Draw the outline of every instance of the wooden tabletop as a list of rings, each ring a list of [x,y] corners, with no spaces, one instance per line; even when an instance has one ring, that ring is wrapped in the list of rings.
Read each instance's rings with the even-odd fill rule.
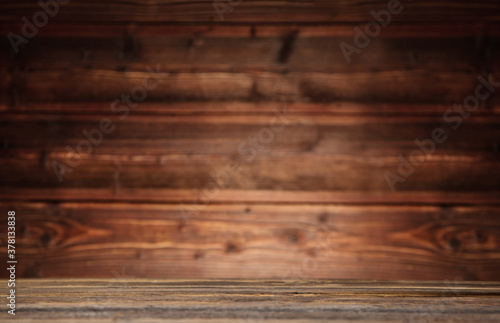
[[[500,282],[441,282],[419,281],[340,281],[324,280],[294,281],[268,280],[190,280],[140,279],[21,279],[16,282],[16,317],[3,312],[0,321],[33,322],[232,322],[250,323],[269,322],[472,322],[500,322]]]

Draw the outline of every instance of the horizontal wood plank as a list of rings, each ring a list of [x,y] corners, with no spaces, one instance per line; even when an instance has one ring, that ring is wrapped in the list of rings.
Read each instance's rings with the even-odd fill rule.
[[[133,110],[132,115],[179,116],[268,116],[272,117],[276,115],[276,110],[281,111],[285,108],[290,114],[300,116],[426,116],[442,117],[446,111],[454,107],[448,104],[421,104],[411,103],[407,104],[397,103],[361,103],[342,101],[326,103],[310,102],[261,102],[223,101],[213,101],[211,102],[171,102],[167,103],[153,102],[141,102],[139,108]],[[16,106],[11,106],[7,104],[0,105],[0,112],[7,121],[9,115],[36,115],[44,114],[80,116],[84,115],[116,118],[118,114],[112,110],[110,102],[72,102],[70,103],[36,103],[20,104]],[[498,115],[499,111],[484,104],[474,111],[474,116],[483,116],[494,117]],[[124,113],[120,112],[118,118]]]
[[[83,3],[75,1],[60,6],[58,15],[53,18],[54,21],[67,22],[170,22],[210,22],[214,23],[271,22],[293,23],[300,22],[361,22],[373,19],[370,15],[371,9],[376,11],[387,9],[388,1],[384,0],[371,1],[319,0],[304,2],[273,1],[268,2],[244,0],[223,15],[223,21],[218,15],[211,0],[174,2],[169,0],[151,2],[137,1],[124,3],[116,0],[104,3],[94,0]],[[485,0],[472,2],[459,2],[448,0],[433,1],[429,0],[424,0],[417,2],[401,1],[402,13],[392,15],[392,22],[456,21],[460,22],[467,21],[475,22],[480,21],[498,21],[500,7],[497,2]],[[11,1],[4,1],[0,21],[14,22],[24,16],[30,16],[41,9],[36,3],[27,1]]]
[[[191,212],[192,206],[179,204],[23,203],[2,203],[2,209],[16,210],[16,255],[18,262],[18,277],[110,277],[125,272],[132,277],[156,277],[265,278],[272,277],[294,279],[323,278],[408,279],[415,276],[421,279],[498,280],[500,259],[500,221],[498,207],[486,206],[466,207],[406,206],[369,205],[365,206],[329,205],[316,205],[210,204],[199,208],[198,212]]]
[[[138,322],[190,322],[197,323],[220,322],[300,322],[304,323],[333,321],[366,322],[417,322],[421,321],[444,322],[454,321],[497,322],[500,318],[498,303],[500,288],[499,283],[389,281],[385,282],[313,280],[301,282],[270,280],[152,280],[124,278],[114,279],[23,279],[19,281],[19,308],[15,321],[24,322],[89,322],[113,322],[127,320]]]
[[[123,40],[127,38],[178,37],[200,37],[217,38],[221,37],[230,39],[243,38],[281,37],[295,33],[299,37],[349,37],[353,38],[356,32],[353,27],[365,28],[363,22],[351,23],[336,23],[335,22],[307,24],[245,23],[234,24],[172,23],[150,23],[132,24],[128,22],[73,23],[69,22],[65,23],[54,21],[39,30],[37,37],[29,40],[35,42],[37,38],[59,38],[83,37],[88,39],[99,38],[115,38]],[[376,39],[393,38],[465,38],[482,36],[497,38],[500,34],[500,22],[490,22],[482,21],[470,22],[458,21],[454,22],[436,21],[426,21],[425,24],[407,22],[403,24],[399,23],[392,28],[386,28],[378,35]],[[0,23],[0,32],[6,34],[13,32],[22,27],[19,22],[13,23]],[[0,39],[1,44],[9,44],[7,39]]]
[[[159,70],[157,83],[150,79],[151,74],[146,71],[136,72],[122,72],[106,70],[71,70],[73,71],[18,72],[13,75],[9,87],[9,92],[4,94],[3,102],[14,101],[20,104],[37,103],[81,102],[83,97],[88,102],[112,102],[123,93],[128,94],[138,86],[142,86],[144,78],[148,78],[148,84],[159,84],[153,90],[147,91],[141,102],[212,101],[216,100],[239,101],[273,101],[282,100],[304,102],[335,102],[339,101],[385,103],[412,103],[451,104],[462,101],[473,92],[478,83],[478,74],[470,72],[435,72],[424,70],[365,72],[332,74],[328,73],[292,73],[286,74],[257,72],[249,73],[171,73],[167,70]]]
[[[500,191],[474,192],[430,191],[421,192],[397,190],[393,192],[365,191],[306,191],[246,190],[223,189],[216,195],[211,197],[209,202],[202,203],[289,203],[320,204],[331,203],[369,205],[374,204],[409,205],[427,205],[431,204],[448,205],[500,205],[499,197]],[[200,191],[195,189],[162,189],[158,188],[140,189],[135,188],[131,189],[123,188],[118,190],[114,187],[96,188],[73,188],[69,187],[36,189],[23,187],[13,188],[0,188],[0,195],[3,201],[47,201],[51,202],[72,201],[99,202],[107,203],[112,202],[171,203],[185,203],[190,204],[200,199]]]
[[[278,200],[287,199],[287,193],[328,191],[334,201],[344,194],[366,194],[366,201],[395,201],[386,177],[386,172],[400,174],[401,157],[408,161],[411,152],[429,150],[433,129],[443,127],[449,137],[443,144],[434,143],[435,150],[424,158],[418,157],[419,164],[406,180],[395,184],[396,189],[408,194],[445,191],[451,194],[472,194],[482,192],[493,203],[488,196],[499,191],[498,153],[499,123],[498,117],[469,117],[458,130],[453,130],[437,117],[308,116],[296,114],[288,120],[289,124],[274,133],[269,128],[273,116],[131,116],[123,120],[115,119],[115,129],[112,133],[103,135],[102,142],[92,146],[82,131],[97,128],[102,116],[5,115],[2,130],[3,146],[1,164],[2,179],[0,183],[3,193],[11,198],[22,189],[30,190],[30,194],[18,194],[17,199],[39,199],[47,195],[45,191],[67,189],[69,195],[63,194],[59,198],[76,198],[80,189],[82,198],[113,199],[127,199],[136,192],[139,200],[172,199],[172,190],[186,191],[202,189],[217,182],[223,200],[239,189],[243,194],[240,201],[262,192],[277,190],[281,196]],[[54,162],[70,167],[69,172],[62,174],[63,181],[59,182]],[[76,153],[82,142],[93,148],[90,155]],[[420,148],[414,140],[427,140],[426,148]],[[185,199],[192,199],[189,194],[182,193]],[[69,154],[67,146],[76,152]],[[265,137],[262,129],[268,129]],[[468,204],[474,198],[466,198]],[[102,188],[107,192],[102,197]]]
[[[15,68],[32,71],[43,70],[57,70],[86,69],[125,71],[144,71],[146,67],[159,65],[161,71],[178,72],[238,72],[263,71],[280,73],[299,72],[322,72],[337,73],[394,70],[425,69],[433,71],[473,71],[479,74],[486,65],[484,59],[497,45],[496,38],[491,39],[479,33],[473,36],[435,37],[419,35],[418,37],[383,37],[372,40],[369,46],[359,53],[353,54],[348,62],[340,46],[341,42],[353,45],[354,29],[350,35],[342,37],[325,35],[317,37],[301,33],[302,29],[286,31],[274,36],[236,35],[215,35],[193,31],[187,35],[182,35],[182,30],[187,27],[179,27],[180,34],[174,35],[142,35],[135,33],[106,38],[94,36],[36,37],[12,59],[0,59],[6,62],[1,68],[6,70]],[[332,34],[341,33],[333,29]]]

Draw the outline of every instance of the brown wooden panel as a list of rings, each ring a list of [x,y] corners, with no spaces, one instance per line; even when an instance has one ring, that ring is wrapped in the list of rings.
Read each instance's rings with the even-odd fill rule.
[[[420,104],[410,103],[406,104],[398,103],[393,104],[379,103],[362,103],[342,101],[329,103],[307,102],[288,102],[284,103],[272,102],[211,101],[213,102],[172,102],[168,103],[142,102],[140,108],[133,110],[132,115],[140,115],[197,116],[201,115],[206,116],[234,116],[238,115],[255,116],[275,116],[275,109],[282,110],[285,105],[289,114],[297,115],[322,116],[427,116],[440,117],[453,106],[448,104]],[[21,104],[17,106],[2,106],[3,112],[7,112],[30,115],[35,114],[50,114],[79,116],[80,115],[99,115],[103,117],[112,113],[111,104],[107,102],[78,103],[73,102],[69,103],[41,103]],[[474,112],[474,116],[486,116],[493,117],[500,113],[483,105]]]
[[[177,204],[86,204],[2,203],[2,209],[16,210],[18,277],[113,277],[114,273],[124,273],[136,277],[208,277],[215,278],[270,277],[294,279],[325,278],[406,279],[417,277],[421,279],[441,279],[498,280],[500,221],[498,207],[480,206],[476,207],[394,206],[286,205],[258,205],[238,204],[208,205],[194,215],[182,216]]]
[[[150,23],[132,24],[125,22],[76,23],[63,23],[55,21],[39,29],[36,38],[30,39],[30,43],[38,38],[50,38],[54,37],[69,38],[73,37],[98,38],[115,38],[123,41],[129,38],[172,37],[212,37],[241,38],[282,37],[295,33],[300,37],[354,37],[355,33],[354,27],[364,28],[363,21],[354,24],[334,23],[294,24],[258,23],[221,24],[185,23]],[[376,37],[377,39],[390,38],[458,38],[481,37],[500,37],[499,22],[489,22],[479,21],[475,22],[459,21],[454,22],[436,21],[426,21],[425,24],[407,22],[403,24],[399,23],[392,28],[386,28]],[[6,34],[20,28],[19,23],[0,23],[0,32]],[[3,46],[10,44],[7,38],[2,38],[0,42]]]
[[[111,322],[126,320],[137,322],[173,322],[188,321],[194,323],[273,322],[318,322],[335,321],[375,323],[386,322],[417,322],[421,321],[444,322],[464,322],[491,323],[500,320],[498,305],[500,287],[498,283],[488,282],[477,282],[353,281],[309,280],[300,282],[276,280],[268,280],[136,279],[126,276],[113,279],[20,279],[19,284],[22,288],[18,296],[23,305],[15,321],[24,322],[86,322],[90,321]]]
[[[124,3],[116,0],[104,2],[94,0],[85,2],[73,1],[61,6],[58,15],[51,20],[70,22],[101,22],[105,21],[130,22],[220,22],[211,0],[207,0],[195,2],[188,0],[176,2],[165,0],[150,3],[142,1],[137,1]],[[384,0],[360,1],[330,0],[319,0],[304,2],[272,1],[256,1],[244,0],[230,12],[224,14],[224,22],[286,22],[290,23],[303,22],[362,22],[373,19],[370,15],[371,9],[376,11],[387,9],[388,1]],[[429,0],[424,0],[417,2],[400,1],[404,9],[400,14],[395,14],[392,18],[392,22],[455,21],[499,21],[499,6],[497,2],[485,0],[472,2],[459,2],[448,0],[433,1]],[[30,17],[41,8],[35,3],[28,1],[11,1],[2,2],[1,21],[15,22],[25,16]]]
[[[332,194],[365,192],[367,201],[373,201],[373,194],[384,194],[380,201],[391,200],[390,189],[385,177],[387,171],[398,174],[402,156],[408,161],[410,152],[420,149],[413,141],[431,138],[434,127],[444,127],[450,139],[441,144],[434,144],[436,148],[404,183],[395,184],[398,190],[417,193],[446,191],[454,193],[499,192],[498,150],[499,124],[498,117],[472,117],[465,119],[462,127],[454,131],[435,117],[415,117],[295,116],[283,131],[274,133],[271,141],[253,141],[263,129],[269,129],[270,116],[179,116],[175,117],[131,116],[122,121],[115,119],[115,131],[103,136],[102,143],[92,148],[92,153],[75,166],[73,156],[67,153],[66,145],[77,151],[80,142],[89,142],[81,131],[93,129],[99,125],[100,116],[27,116],[5,115],[1,132],[3,147],[1,163],[2,179],[0,183],[4,193],[17,199],[42,198],[45,190],[68,189],[86,191],[91,195],[81,195],[86,199],[127,199],[135,192],[143,199],[171,198],[170,194],[164,194],[161,190],[181,190],[202,189],[215,180],[211,172],[222,173],[233,164],[229,182],[223,185],[223,190],[262,191],[278,190],[285,196],[289,192],[328,191]],[[56,161],[71,167],[72,171],[63,176],[64,181],[60,183],[52,164]],[[76,199],[72,192],[68,198],[64,193],[57,199]],[[30,194],[22,194],[22,188],[32,190]],[[108,192],[105,196],[99,197],[101,188]],[[145,193],[152,189],[160,190],[157,194]]]
[[[40,9],[37,1],[7,1],[0,4],[0,133],[0,206],[18,211],[20,277],[114,277],[127,274],[138,277],[218,277],[447,279],[498,280],[500,264],[500,168],[500,101],[497,88],[456,131],[449,127],[461,118],[443,120],[443,114],[475,92],[479,75],[500,82],[500,2],[491,0],[460,2],[448,0],[402,1],[404,8],[348,65],[338,45],[343,42],[352,44],[356,26],[362,28],[373,18],[369,11],[386,9],[388,1],[242,1],[219,22],[212,1],[73,1],[59,7],[59,11],[16,56],[5,35],[22,30],[22,16],[30,18]],[[52,162],[69,163],[66,145],[75,149],[85,138],[81,131],[95,129],[105,116],[117,127],[60,181]],[[413,140],[430,138],[434,128],[443,127],[450,139],[438,145],[393,192],[385,176],[408,171],[399,158],[419,149]],[[148,92],[126,119],[123,110],[111,112],[111,102],[143,85],[149,67],[157,70],[158,87]],[[286,103],[292,116],[286,127],[261,146],[254,137],[262,134]],[[220,174],[230,166],[236,167],[231,174]],[[0,234],[1,245],[5,244],[5,234]]]
[[[297,29],[297,34],[291,41],[289,49],[283,52],[284,44],[290,32],[273,37],[259,37],[248,35],[239,37],[231,36],[216,36],[200,34],[196,31],[184,36],[178,35],[159,35],[100,37],[37,37],[9,63],[25,70],[49,70],[81,68],[88,69],[130,71],[144,71],[146,67],[159,65],[161,71],[182,72],[240,72],[257,71],[282,72],[362,72],[392,70],[423,69],[438,71],[480,71],[487,49],[476,36],[462,37],[457,36],[444,38],[430,37],[383,37],[373,40],[368,47],[359,54],[352,54],[352,62],[348,64],[340,47],[341,42],[353,44],[352,35],[341,37],[316,37],[301,34],[301,29]],[[178,27],[180,34],[184,27]],[[7,70],[8,64],[2,66]],[[332,33],[338,32],[333,28]]]
[[[127,199],[127,193],[137,192],[142,198],[149,200],[148,193],[139,194],[143,191],[158,189],[161,197],[161,189],[202,190],[216,183],[210,173],[220,174],[235,162],[229,158],[203,156],[202,158],[167,158],[161,163],[114,165],[113,160],[104,164],[93,161],[84,161],[70,173],[63,174],[63,183],[59,182],[51,163],[12,161],[2,161],[2,179],[1,186],[5,192],[15,190],[17,199],[43,198],[45,189],[74,189],[94,192],[93,197],[101,200],[98,189],[105,189],[116,198]],[[248,164],[240,161],[237,169],[230,177],[230,182],[223,185],[222,190],[243,190],[264,191],[275,190],[284,196],[289,192],[301,192],[328,191],[332,195],[348,192],[360,192],[367,195],[376,194],[390,195],[391,191],[385,176],[386,171],[390,171],[397,175],[400,163],[396,156],[385,158],[351,158],[347,157],[298,155],[277,157],[261,156],[252,163]],[[445,191],[449,193],[499,192],[499,173],[497,161],[474,161],[475,168],[470,167],[473,158],[457,158],[443,157],[427,161],[418,167],[413,174],[401,183],[394,184],[397,190],[416,193],[429,191],[434,192]],[[34,195],[23,194],[19,189],[35,189]],[[53,199],[66,199],[63,194]]]
[[[381,103],[421,103],[450,104],[461,101],[472,92],[478,82],[476,73],[464,72],[436,72],[425,70],[367,72],[328,74],[330,73],[290,73],[286,75],[273,73],[169,73],[161,70],[158,76],[161,82],[157,88],[147,93],[146,101],[173,101],[236,100],[247,101],[264,100],[279,100],[325,102],[346,101]],[[11,86],[16,86],[19,104],[42,102],[81,102],[82,98],[87,102],[105,101],[110,103],[123,93],[127,94],[137,86],[141,86],[144,78],[149,76],[149,72],[122,72],[103,70],[71,70],[52,72],[18,72]]]
[[[459,127],[455,130],[456,122],[445,122],[442,116],[368,116],[344,115],[332,116],[299,114],[283,105],[277,104],[267,105],[270,115],[258,116],[247,115],[219,116],[196,115],[192,116],[156,116],[134,115],[135,110],[131,110],[129,116],[120,120],[121,115],[28,115],[6,114],[2,115],[0,135],[5,142],[3,156],[19,157],[23,149],[64,155],[69,144],[75,151],[80,142],[91,140],[82,132],[101,132],[102,140],[95,142],[91,159],[98,161],[101,155],[129,155],[132,162],[134,156],[148,155],[158,158],[163,156],[222,155],[226,156],[237,155],[247,156],[246,146],[238,147],[244,142],[258,150],[260,155],[279,156],[283,154],[300,154],[375,157],[387,157],[410,151],[419,147],[414,141],[432,137],[433,130],[440,127],[446,132],[447,138],[443,143],[435,143],[436,150],[431,154],[474,158],[473,153],[481,160],[490,155],[490,160],[497,160],[495,146],[500,135],[498,126],[500,119],[494,115],[472,116],[462,119]],[[109,118],[113,127],[108,134],[97,130],[102,118]],[[258,138],[256,143],[249,139]],[[282,116],[283,124],[277,118]],[[92,140],[98,140],[95,133]]]
[[[396,190],[395,192],[329,191],[287,191],[265,190],[236,190],[224,189],[210,199],[210,203],[218,204],[225,203],[303,203],[307,205],[315,203],[330,203],[367,205],[376,204],[399,205],[427,205],[431,204],[448,205],[500,205],[499,197],[500,191],[476,192],[428,191],[421,192]],[[200,190],[188,189],[139,189],[91,188],[55,188],[33,189],[20,187],[22,188],[0,188],[0,195],[4,201],[65,201],[102,202],[106,203],[113,202],[145,202],[171,203],[175,202],[189,204],[200,199]]]

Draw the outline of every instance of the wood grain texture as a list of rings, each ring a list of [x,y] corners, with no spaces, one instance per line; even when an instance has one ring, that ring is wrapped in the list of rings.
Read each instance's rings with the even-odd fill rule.
[[[102,35],[75,29],[80,36],[61,34],[57,28],[35,38],[17,55],[8,55],[9,45],[6,38],[2,42],[5,77],[5,84],[0,89],[0,102],[4,105],[17,106],[33,103],[80,102],[81,98],[91,102],[112,102],[122,90],[140,85],[148,67],[156,68],[161,84],[157,89],[148,93],[147,102],[170,101],[270,101],[281,100],[305,102],[333,102],[344,101],[369,103],[417,103],[450,104],[461,101],[475,89],[477,75],[487,75],[497,61],[490,56],[499,48],[497,25],[482,26],[472,33],[459,25],[452,25],[441,33],[429,33],[428,26],[410,26],[373,40],[368,48],[352,56],[352,62],[348,64],[339,46],[343,42],[351,43],[355,32],[351,27],[339,26],[274,28],[269,26],[256,29],[251,26],[210,29],[192,26],[164,28],[154,34],[152,27],[131,28],[104,26]]]
[[[128,22],[122,22],[78,23],[54,21],[40,29],[36,37],[47,38],[59,37],[64,38],[79,37],[105,39],[109,38],[124,39],[134,37],[140,38],[163,37],[217,37],[238,38],[282,37],[298,31],[297,37],[353,37],[355,33],[354,27],[358,26],[363,27],[363,21],[353,24],[337,23],[293,24],[260,23],[220,24],[188,23],[146,23],[136,24]],[[480,36],[489,37],[496,37],[500,36],[499,26],[500,22],[488,22],[477,19],[476,22],[458,21],[454,22],[436,21],[427,21],[423,23],[414,23],[410,22],[400,23],[391,28],[387,28],[377,36],[377,39],[406,37],[415,38],[425,37],[430,38],[464,38]],[[6,34],[19,28],[19,23],[9,23],[5,22],[0,24],[0,32]],[[1,39],[2,43],[8,44],[8,39]]]
[[[374,19],[369,13],[387,8],[388,0],[243,1],[219,21],[211,0],[197,1],[73,1],[59,7],[59,11],[16,55],[6,35],[11,32],[22,33],[23,17],[30,19],[39,8],[37,1],[5,1],[0,6],[0,204],[18,211],[20,269],[18,277],[135,277],[332,278],[500,280],[499,224],[500,190],[500,98],[497,86],[471,115],[443,119],[454,105],[475,94],[479,75],[493,83],[500,81],[500,2],[491,0],[460,2],[448,0],[403,1],[403,13],[391,16],[391,23],[347,62],[339,46],[344,42],[353,44],[357,28]],[[67,165],[77,156],[66,153],[86,140],[82,131],[98,128],[101,118],[110,118],[115,128],[59,181],[53,166],[55,161]],[[428,138],[441,126],[448,137],[392,190],[386,179],[387,172],[408,174],[400,161],[419,149],[414,140]],[[141,86],[151,67],[159,84],[126,115],[124,109],[111,110],[111,103]],[[400,316],[391,318],[395,311],[373,314],[380,321],[413,322],[404,306]],[[310,317],[290,314],[288,305],[269,320],[306,322]],[[286,126],[268,138],[271,124],[287,106]],[[350,306],[351,314],[337,319],[366,321],[367,308]],[[496,320],[496,316],[480,315],[475,311],[464,317],[466,321]],[[319,310],[312,319],[325,320],[335,318],[329,309],[312,307]],[[233,315],[212,316],[212,322],[235,321]],[[165,313],[160,309],[150,321],[161,321]],[[68,321],[68,317],[56,308],[58,321]],[[319,304],[320,300],[306,299],[303,304]],[[200,320],[208,319],[209,311],[201,312]],[[455,321],[446,315],[434,321]],[[186,308],[173,312],[175,321]],[[124,316],[99,317],[123,320]],[[5,242],[0,223],[1,246]]]
[[[202,204],[197,209],[188,204],[60,203],[2,203],[2,209],[16,210],[18,275],[22,277],[113,277],[120,275],[139,277],[151,277],[266,278],[270,277],[294,279],[327,278],[401,279],[414,276],[420,279],[477,280],[498,280],[500,260],[500,208],[491,206],[460,207],[367,205],[367,206],[334,204],[316,205],[299,204],[283,205],[269,204]]]
[[[287,111],[293,115],[310,116],[314,117],[321,116],[327,117],[336,116],[366,116],[371,117],[375,116],[386,117],[390,116],[413,117],[429,116],[434,117],[442,117],[452,106],[444,104],[421,104],[411,103],[407,104],[397,103],[367,103],[340,101],[327,103],[313,102],[269,102],[213,101],[211,102],[173,102],[169,103],[153,102],[142,102],[139,108],[134,110],[132,116],[245,116],[249,117],[260,116],[272,117],[276,115],[275,109],[282,109],[286,106]],[[64,119],[67,115],[74,116],[88,115],[94,118],[109,116],[112,111],[110,102],[70,102],[68,103],[36,103],[20,104],[16,106],[0,105],[0,111],[5,120],[9,120],[9,114],[26,115],[59,115]],[[500,112],[496,109],[484,104],[474,112],[474,116],[483,116],[495,118]],[[116,115],[111,115],[112,119],[116,119]],[[39,116],[34,116],[35,120]]]
[[[416,103],[451,104],[461,101],[472,92],[477,84],[477,73],[459,71],[438,73],[426,70],[365,72],[349,73],[292,73],[286,74],[261,72],[237,73],[218,72],[208,73],[171,73],[160,69],[158,85],[155,90],[149,91],[146,96],[147,102],[204,101],[226,100],[231,101],[275,101],[284,100],[288,101],[325,102],[346,101],[384,103]],[[107,70],[73,70],[75,71],[19,72],[12,76],[9,89],[4,88],[3,101],[13,102],[15,96],[20,103],[81,102],[83,97],[88,102],[111,102],[120,97],[121,93],[129,93],[137,86],[141,85],[145,77],[149,78],[151,74],[145,71],[135,72],[123,72]]]
[[[348,64],[340,46],[343,42],[353,44],[354,29],[343,31],[347,27],[337,26],[323,30],[311,30],[301,27],[278,30],[270,29],[254,30],[250,27],[230,32],[214,31],[177,27],[178,33],[168,30],[163,34],[151,34],[142,29],[130,31],[123,27],[123,34],[109,36],[101,35],[57,36],[53,33],[36,37],[16,55],[7,59],[9,46],[4,38],[5,58],[0,57],[6,63],[0,67],[6,70],[15,68],[28,71],[85,69],[131,71],[144,71],[146,67],[159,65],[162,72],[235,72],[264,71],[280,73],[297,72],[321,72],[338,73],[394,70],[423,69],[436,72],[459,71],[474,71],[478,73],[490,62],[484,58],[499,45],[497,36],[489,36],[484,32],[479,32],[475,35],[465,34],[456,26],[454,36],[447,35],[435,36],[427,35],[427,28],[420,28],[421,34],[415,35],[415,30],[401,31],[398,36],[384,35],[372,40],[366,49],[352,56],[352,62]]]
[[[242,192],[237,201],[254,201],[256,196],[266,197],[271,190],[275,201],[289,201],[288,194],[308,193],[312,201],[319,201],[313,192],[330,192],[318,199],[325,202],[341,200],[346,194],[365,196],[366,202],[397,200],[402,201],[412,194],[422,197],[428,192],[434,192],[436,197],[429,195],[418,203],[439,203],[439,191],[456,196],[471,194],[471,198],[459,199],[465,203],[497,203],[495,196],[500,190],[500,174],[498,170],[498,140],[500,133],[498,117],[469,117],[457,131],[443,125],[441,118],[432,116],[412,117],[328,116],[295,115],[288,120],[289,124],[269,140],[251,144],[263,129],[269,129],[269,123],[275,116],[130,116],[124,120],[114,117],[116,129],[110,134],[104,135],[101,143],[75,167],[73,154],[69,154],[66,147],[76,150],[80,142],[87,141],[81,131],[96,128],[102,116],[25,115],[7,114],[3,118],[1,134],[4,139],[0,186],[5,198],[28,199],[44,199],[48,190],[67,190],[67,195],[55,195],[57,199],[152,200],[193,200],[193,189],[203,190],[208,185],[219,182],[220,192],[212,199],[228,202],[237,191]],[[415,172],[402,183],[397,183],[397,190],[407,194],[393,196],[385,176],[387,171],[397,174],[400,163],[400,155],[407,159],[411,152],[419,149],[414,141],[429,138],[434,128],[443,126],[450,138],[444,143],[435,145],[435,151],[423,159],[421,164],[415,167]],[[74,169],[60,183],[52,163],[57,161]],[[477,199],[478,193],[484,193],[484,198]],[[27,194],[18,194],[23,188]]]
[[[93,279],[24,279],[19,281],[19,308],[15,322],[124,322],[191,322],[196,323],[219,322],[302,322],[439,322],[498,322],[500,315],[499,301],[500,289],[499,283],[383,281],[347,281],[313,280],[299,282],[272,280],[152,280],[121,278],[113,280]]]
[[[124,22],[213,22],[221,23],[211,0],[197,1],[186,0],[180,1],[165,0],[148,2],[136,0],[124,3],[117,0],[102,2],[93,0],[84,2],[74,1],[61,6],[59,14],[52,20],[68,22],[107,22],[111,21]],[[377,10],[387,9],[388,0],[355,1],[341,0],[330,1],[326,0],[317,0],[304,2],[276,1],[268,2],[245,0],[235,6],[233,11],[224,14],[224,23],[259,22],[280,22],[284,23],[309,22],[317,23],[334,22],[363,22],[373,18],[369,15],[371,10]],[[393,22],[460,21],[499,21],[499,6],[496,1],[484,0],[472,2],[459,2],[448,0],[433,1],[429,0],[422,0],[418,2],[401,1],[404,10],[399,14],[393,16]],[[2,13],[0,17],[0,21],[15,22],[23,16],[32,14],[41,9],[36,3],[24,0],[20,1],[9,0],[2,3]]]

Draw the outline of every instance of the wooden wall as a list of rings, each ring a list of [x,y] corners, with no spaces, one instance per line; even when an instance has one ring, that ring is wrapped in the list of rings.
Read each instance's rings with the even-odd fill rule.
[[[500,280],[500,87],[494,86],[475,111],[448,114],[481,84],[500,82],[500,3],[496,1],[402,1],[402,13],[392,15],[390,24],[347,62],[341,50],[342,41],[354,45],[355,27],[363,28],[372,18],[370,11],[387,9],[388,1],[241,1],[220,21],[211,1],[72,1],[59,7],[58,11],[16,54],[8,40],[9,31],[22,35],[23,15],[30,20],[40,8],[35,1],[3,1],[0,5],[0,203],[2,211],[16,210],[18,277],[107,277],[316,278]],[[414,140],[429,140],[437,127],[448,137],[429,154],[418,156],[410,170],[400,163],[418,148]],[[0,224],[2,246],[6,246],[6,221]],[[386,176],[400,176],[392,191]],[[90,150],[90,154],[68,153],[68,149]],[[83,132],[90,131],[95,144],[89,144]],[[115,102],[128,99],[128,105]]]

